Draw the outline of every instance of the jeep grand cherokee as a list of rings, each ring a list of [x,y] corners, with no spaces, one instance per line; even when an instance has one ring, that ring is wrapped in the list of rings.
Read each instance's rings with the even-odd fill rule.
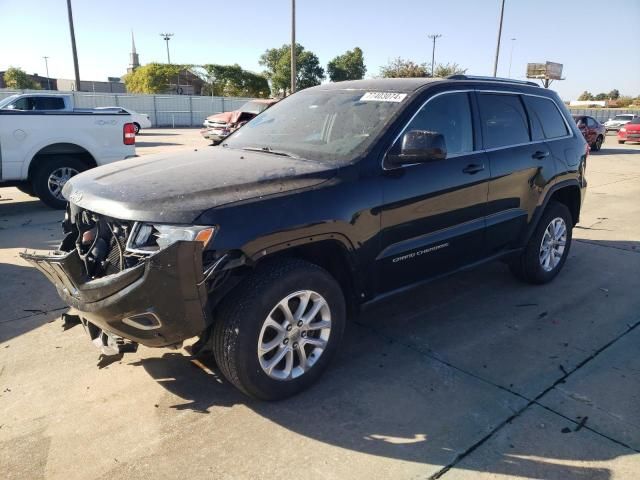
[[[63,227],[66,236],[57,252],[26,252],[22,255],[50,279],[104,353],[115,353],[129,341],[153,347],[180,345],[186,339],[199,335],[196,350],[212,352],[223,375],[244,393],[263,399],[279,399],[300,391],[316,380],[339,348],[348,313],[365,304],[451,272],[494,259],[505,259],[518,279],[537,284],[552,281],[566,261],[585,192],[588,146],[557,94],[526,82],[463,76],[446,79],[382,79],[332,83],[300,91],[267,110],[213,149],[140,158],[94,169],[74,177],[63,189],[69,203]]]

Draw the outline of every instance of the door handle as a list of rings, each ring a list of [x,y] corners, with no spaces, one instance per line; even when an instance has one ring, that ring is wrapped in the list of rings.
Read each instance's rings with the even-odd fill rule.
[[[463,173],[472,174],[474,174],[484,170],[484,164],[470,164],[463,168]]]
[[[532,158],[539,160],[540,160],[549,156],[549,152],[547,151],[536,151],[532,156]]]

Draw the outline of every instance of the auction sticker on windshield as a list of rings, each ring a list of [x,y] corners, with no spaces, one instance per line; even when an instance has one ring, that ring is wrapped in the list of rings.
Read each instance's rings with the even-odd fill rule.
[[[360,101],[368,101],[391,102],[395,102],[397,103],[402,102],[407,95],[406,93],[384,92],[367,92],[361,97]]]

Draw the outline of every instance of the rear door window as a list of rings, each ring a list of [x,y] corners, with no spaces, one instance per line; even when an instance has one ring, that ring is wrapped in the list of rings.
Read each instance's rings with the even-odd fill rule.
[[[63,98],[57,97],[35,97],[35,110],[61,110],[65,108],[65,106]]]
[[[546,139],[551,139],[565,136],[569,134],[567,127],[561,114],[553,101],[546,98],[530,96],[524,96],[524,100],[530,115],[532,119],[537,119],[540,123]],[[585,117],[586,122],[594,121],[588,117]]]
[[[478,93],[478,100],[481,117],[484,148],[488,149],[520,144],[530,142],[528,123],[526,113],[519,95],[503,94],[492,94]]]
[[[448,154],[468,153],[473,151],[473,130],[468,93],[448,93],[436,97],[423,106],[404,131],[417,130],[424,130],[442,134],[445,140]]]

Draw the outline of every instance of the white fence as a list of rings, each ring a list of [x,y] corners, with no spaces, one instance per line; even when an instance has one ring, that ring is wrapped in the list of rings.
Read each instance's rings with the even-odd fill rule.
[[[236,110],[251,98],[172,95],[120,94],[97,93],[87,92],[67,92],[40,90],[24,90],[20,91],[4,89],[0,89],[0,99],[16,93],[32,93],[73,94],[75,106],[79,108],[88,108],[114,106],[118,106],[130,109],[140,113],[148,114],[154,126],[163,127],[201,126],[207,116],[215,113]]]

